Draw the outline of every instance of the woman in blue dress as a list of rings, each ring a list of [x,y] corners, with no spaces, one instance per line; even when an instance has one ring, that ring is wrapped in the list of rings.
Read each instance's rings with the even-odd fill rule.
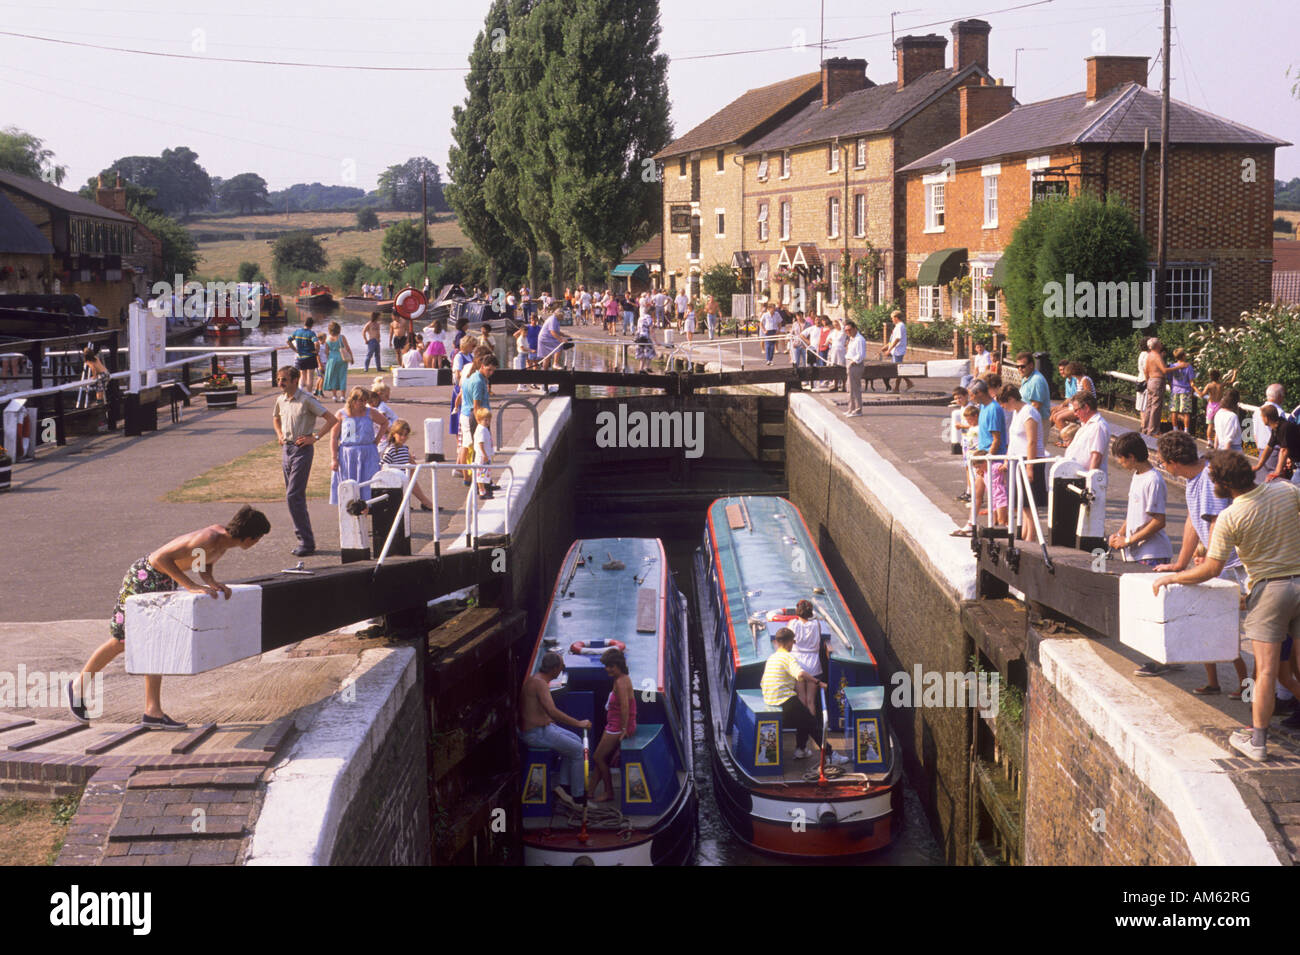
[[[341,327],[338,322],[334,321],[328,325],[328,332],[324,344],[328,355],[324,374],[323,391],[332,392],[333,401],[342,401],[347,385],[347,371],[352,359],[350,347],[346,339],[341,334]]]
[[[357,386],[349,392],[345,411],[341,411],[331,433],[332,473],[330,503],[338,505],[337,488],[341,480],[353,480],[364,483],[369,481],[381,468],[377,444],[387,427],[387,420],[381,412],[368,406],[367,391]],[[362,488],[361,498],[368,501],[371,496],[370,487]]]

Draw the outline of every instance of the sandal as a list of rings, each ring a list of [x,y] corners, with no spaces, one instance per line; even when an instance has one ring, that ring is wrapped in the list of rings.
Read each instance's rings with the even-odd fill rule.
[[[1217,695],[1221,693],[1221,688],[1216,685],[1206,685],[1194,689],[1193,694],[1204,696],[1213,695]]]
[[[1240,687],[1239,689],[1228,694],[1228,697],[1233,700],[1239,701],[1242,700],[1243,691]]]
[[[950,536],[965,538],[972,538],[974,535],[974,527],[968,524],[967,526],[954,531],[950,533]]]

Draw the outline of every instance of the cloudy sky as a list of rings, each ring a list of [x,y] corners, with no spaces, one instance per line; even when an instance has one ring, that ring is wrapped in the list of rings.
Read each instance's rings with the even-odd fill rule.
[[[372,188],[382,168],[420,153],[445,166],[452,106],[462,100],[465,58],[489,5],[473,0],[374,0],[370,2],[256,0],[0,0],[0,126],[15,125],[43,138],[76,186],[122,154],[159,154],[166,146],[189,145],[213,176],[256,171],[275,189],[303,181]],[[1152,56],[1152,87],[1159,86],[1160,0],[934,0],[914,8],[902,0],[824,0],[827,55],[865,57],[869,75],[877,84],[894,78],[889,9],[904,8],[894,19],[895,33],[947,33],[950,21],[975,15],[991,22],[990,70],[1012,84],[1019,64],[1017,98],[1023,103],[1074,92],[1084,87],[1084,58],[1096,52]],[[1300,102],[1289,91],[1300,78],[1300,6],[1293,0],[1175,0],[1171,68],[1173,97],[1286,140],[1300,143]],[[662,48],[672,59],[669,82],[674,129],[683,133],[745,90],[818,68],[819,0],[661,0]],[[1300,146],[1277,151],[1277,177],[1300,177]],[[220,58],[274,62],[223,63]]]

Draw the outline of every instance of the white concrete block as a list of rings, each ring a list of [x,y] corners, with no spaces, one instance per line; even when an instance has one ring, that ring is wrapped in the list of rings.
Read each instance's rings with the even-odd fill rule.
[[[442,418],[426,418],[424,422],[425,446],[426,460],[442,460],[444,453],[444,423]]]
[[[231,585],[230,598],[179,592],[134,595],[128,598],[125,605],[126,649],[126,670],[135,674],[189,675],[207,671],[261,653],[262,633],[262,590],[259,585]]]
[[[392,380],[394,389],[404,386],[436,386],[438,382],[438,369],[428,368],[411,368],[393,367],[392,372]]]
[[[960,378],[969,372],[969,359],[945,359],[943,360],[932,360],[925,363],[928,377],[937,378]]]
[[[927,363],[907,363],[906,362],[898,364],[897,374],[901,377],[926,377],[928,373],[927,370]]]
[[[1160,576],[1153,573],[1129,573],[1120,576],[1120,642],[1161,663],[1223,662],[1236,659],[1239,647],[1239,586],[1234,582],[1217,579],[1197,585],[1173,585],[1162,588],[1158,596],[1152,594],[1152,582]]]

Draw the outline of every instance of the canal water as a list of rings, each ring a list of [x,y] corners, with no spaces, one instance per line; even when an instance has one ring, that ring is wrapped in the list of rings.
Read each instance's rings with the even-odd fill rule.
[[[700,679],[697,664],[703,657],[697,623],[692,611],[690,646],[693,692],[693,742],[696,783],[700,798],[699,839],[694,864],[702,866],[763,866],[789,864],[789,860],[778,859],[753,850],[732,833],[720,815],[714,800],[707,740],[700,697]],[[901,832],[891,846],[869,856],[838,864],[881,866],[890,865],[944,865],[943,851],[933,837],[917,793],[904,778],[904,818]],[[641,536],[662,537],[679,587],[690,601],[694,601],[692,560],[699,539],[667,536],[663,527],[646,526],[635,531]],[[324,333],[330,321],[338,321],[359,363],[364,360],[363,327],[368,315],[336,309],[314,312],[314,329]],[[288,305],[288,321],[263,324],[245,334],[239,344],[248,348],[285,345],[288,334],[302,322],[296,307]],[[612,371],[617,363],[614,350],[582,349],[576,351],[572,362],[581,370]],[[385,368],[389,368],[396,357],[387,346],[389,316],[382,316],[384,328],[380,353]],[[611,397],[636,390],[595,388],[582,390],[593,397]],[[603,536],[600,526],[575,528],[575,535]],[[269,360],[261,356],[253,361],[254,370],[269,368]],[[291,357],[287,351],[280,355],[281,364],[287,364]],[[697,526],[703,529],[705,514],[701,510]]]

